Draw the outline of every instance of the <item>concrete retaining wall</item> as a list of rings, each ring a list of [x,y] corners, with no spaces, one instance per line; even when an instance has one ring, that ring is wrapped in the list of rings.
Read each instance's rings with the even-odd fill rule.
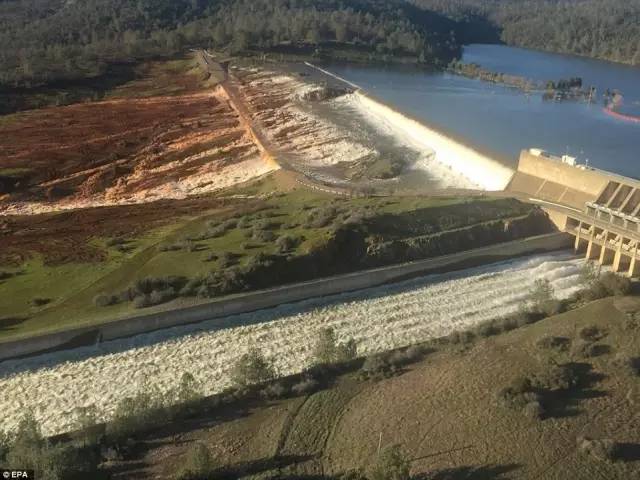
[[[600,171],[594,170],[585,170],[559,162],[559,161],[531,154],[528,150],[523,150],[521,153],[518,166],[518,171],[539,178],[585,193],[596,198],[600,192],[607,184],[610,179]]]
[[[233,321],[228,316],[277,306],[281,304],[367,288],[424,274],[456,270],[537,252],[547,252],[571,247],[573,243],[571,236],[563,233],[553,233],[419,261],[358,272],[285,286],[267,290],[253,292],[181,309],[116,320],[91,327],[82,327],[20,340],[0,343],[0,361],[86,345],[90,345],[96,342],[128,337],[165,328],[219,318],[219,327],[233,326]]]

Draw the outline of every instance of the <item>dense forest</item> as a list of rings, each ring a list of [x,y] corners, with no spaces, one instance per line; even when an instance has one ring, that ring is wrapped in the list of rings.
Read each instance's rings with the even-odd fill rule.
[[[458,55],[462,44],[470,42],[504,42],[512,45],[581,55],[640,65],[640,0],[268,0],[0,0],[0,89],[27,88],[98,77],[112,64],[177,53],[191,47],[208,47],[234,54],[302,48],[307,52],[346,50],[366,52],[365,59],[387,61],[401,59],[442,65]]]
[[[427,12],[401,0],[354,0],[346,2],[334,0],[83,0],[78,2],[63,0],[0,0],[0,85],[7,87],[31,87],[58,81],[67,81],[101,75],[109,63],[125,61],[175,53],[191,46],[204,46],[227,50],[231,53],[241,53],[248,50],[266,50],[285,45],[339,46],[370,51],[381,56],[409,56],[420,62],[445,63],[458,53],[459,46],[451,32],[453,21]]]
[[[619,62],[640,65],[640,0],[427,0],[413,0],[414,4],[440,13],[459,22],[466,22],[469,26],[469,31],[474,35],[489,31],[493,25],[503,42],[512,45],[557,52],[575,54]]]

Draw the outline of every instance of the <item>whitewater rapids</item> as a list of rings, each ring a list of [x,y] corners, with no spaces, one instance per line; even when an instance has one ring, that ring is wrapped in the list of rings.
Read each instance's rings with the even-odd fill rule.
[[[490,191],[497,191],[504,190],[514,174],[513,170],[493,159],[421,123],[406,116],[360,91],[356,91],[352,96],[354,104],[371,123],[381,125],[386,130],[392,131],[402,142],[419,151],[433,152],[435,160],[479,188]]]
[[[282,375],[299,372],[308,366],[317,332],[323,327],[332,327],[341,340],[353,338],[357,343],[359,353],[365,355],[440,337],[516,311],[537,279],[545,278],[551,281],[558,298],[565,298],[580,288],[579,272],[582,261],[567,253],[558,253],[524,258],[446,274],[431,275],[395,284],[287,305],[228,318],[229,327],[223,329],[207,322],[174,328],[90,347],[0,363],[0,409],[3,413],[0,423],[0,430],[12,430],[25,412],[32,411],[48,436],[73,429],[76,408],[95,406],[102,421],[110,418],[118,401],[152,385],[164,393],[176,386],[184,372],[192,373],[202,385],[205,394],[213,394],[230,385],[229,373],[236,359],[252,347],[258,347],[276,366]]]

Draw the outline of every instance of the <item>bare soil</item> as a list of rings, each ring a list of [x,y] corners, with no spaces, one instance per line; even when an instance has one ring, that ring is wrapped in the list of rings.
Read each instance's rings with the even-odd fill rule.
[[[19,265],[33,255],[40,254],[47,265],[54,265],[72,262],[94,262],[104,260],[105,251],[91,245],[90,240],[94,238],[134,238],[143,233],[158,227],[176,222],[178,218],[196,215],[210,210],[224,207],[233,202],[211,196],[202,196],[178,200],[171,200],[140,204],[75,210],[34,216],[14,216],[0,217],[0,265]]]

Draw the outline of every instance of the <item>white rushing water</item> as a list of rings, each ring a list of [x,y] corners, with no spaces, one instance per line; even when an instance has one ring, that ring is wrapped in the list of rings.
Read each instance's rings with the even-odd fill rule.
[[[26,411],[31,410],[41,423],[45,434],[59,433],[73,428],[74,410],[95,405],[102,419],[109,419],[119,399],[135,394],[146,385],[152,385],[164,393],[176,386],[184,371],[193,374],[202,384],[206,394],[217,393],[229,385],[229,372],[235,360],[251,347],[258,347],[277,367],[283,375],[301,371],[308,366],[317,332],[323,327],[333,327],[339,339],[355,338],[360,355],[378,352],[423,341],[448,334],[515,311],[528,293],[536,279],[546,278],[551,281],[559,298],[566,297],[578,289],[581,260],[567,253],[531,257],[445,274],[432,275],[391,285],[288,305],[228,318],[230,328],[220,329],[208,323],[179,327],[103,344],[21,360],[0,363],[0,430],[12,429]]]
[[[356,91],[349,99],[355,108],[360,109],[364,117],[372,124],[376,124],[396,135],[400,141],[415,149],[436,154],[432,157],[440,164],[449,168],[459,176],[463,176],[470,184],[486,190],[493,191],[504,190],[513,175],[513,170],[497,161],[430,128],[377,101],[360,91]]]

